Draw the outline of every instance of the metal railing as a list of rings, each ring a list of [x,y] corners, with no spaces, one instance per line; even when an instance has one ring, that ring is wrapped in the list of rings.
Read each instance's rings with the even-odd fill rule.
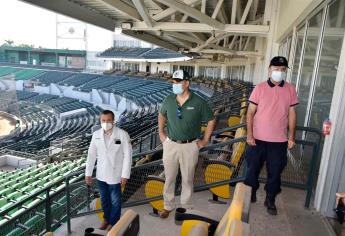
[[[16,202],[11,200],[14,204],[6,209],[0,209],[0,236],[9,234],[15,230],[20,230],[21,235],[42,235],[46,232],[53,230],[60,226],[63,222],[67,222],[68,229],[71,230],[71,219],[100,212],[102,210],[91,210],[90,204],[97,195],[97,188],[94,180],[92,188],[88,188],[84,181],[84,169],[81,170],[71,173],[64,179],[58,181],[30,195],[26,198]],[[213,187],[230,184],[244,180],[246,170],[246,166],[244,160],[244,152],[236,165],[232,165],[231,152],[231,148],[234,144],[245,142],[246,136],[241,138],[225,141],[210,145],[200,150],[199,162],[195,175],[194,190],[199,191],[206,190]],[[296,159],[300,154],[305,159],[300,168],[294,168],[292,161],[288,160],[288,165],[282,176],[282,185],[300,188],[306,190],[305,207],[309,207],[310,201],[312,194],[312,185],[315,174],[318,153],[319,143],[321,139],[321,134],[319,130],[303,127],[298,127],[299,130],[317,134],[319,137],[319,141],[296,140],[297,147],[293,151]],[[162,196],[146,197],[144,187],[150,175],[159,176],[164,170],[161,160],[151,162],[133,167],[131,177],[124,190],[122,197],[123,207],[130,207],[145,204],[155,200],[162,199]],[[233,171],[230,178],[216,181],[209,183],[205,182],[205,169],[209,160],[217,160],[231,167]],[[138,154],[132,157],[137,160],[147,155],[159,154],[163,150],[160,149]],[[213,135],[218,135],[226,131],[233,131],[246,125],[241,123],[240,125],[219,130],[213,133]],[[176,194],[180,194],[180,177],[178,175],[176,185]],[[261,177],[265,177],[264,171]]]

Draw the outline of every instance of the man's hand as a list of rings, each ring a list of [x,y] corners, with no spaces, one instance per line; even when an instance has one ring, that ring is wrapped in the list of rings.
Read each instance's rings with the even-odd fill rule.
[[[198,148],[200,149],[206,146],[208,142],[208,140],[200,139],[202,140],[198,140],[196,143]]]
[[[167,136],[163,133],[159,133],[159,135],[161,143],[162,143],[166,140]]]
[[[256,146],[255,140],[253,136],[249,136],[248,134],[247,139],[246,141],[248,145],[252,146]]]
[[[86,184],[90,186],[92,185],[92,177],[90,176],[86,176],[85,179]]]
[[[289,139],[288,142],[288,149],[290,149],[294,148],[295,144],[295,140],[293,139]]]
[[[121,178],[121,187],[124,187],[126,185],[127,181],[127,179],[125,178]]]

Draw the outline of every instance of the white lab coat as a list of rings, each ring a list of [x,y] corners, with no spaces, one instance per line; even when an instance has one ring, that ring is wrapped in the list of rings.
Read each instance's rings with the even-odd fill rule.
[[[104,133],[103,129],[99,129],[93,133],[92,139],[89,147],[87,160],[86,165],[85,176],[91,176],[94,168],[96,159],[97,159],[96,178],[101,181],[105,182],[109,184],[117,184],[121,182],[121,178],[129,179],[131,170],[132,160],[132,147],[130,142],[130,138],[127,132],[119,128],[114,127],[112,133],[110,137],[109,145],[107,147],[104,138]],[[115,144],[116,140],[120,140],[122,144]]]

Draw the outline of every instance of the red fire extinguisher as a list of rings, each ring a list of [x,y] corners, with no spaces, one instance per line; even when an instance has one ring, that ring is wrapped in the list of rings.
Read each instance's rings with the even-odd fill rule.
[[[332,124],[329,118],[327,119],[323,122],[323,126],[322,131],[323,135],[325,136],[330,134],[331,126]]]

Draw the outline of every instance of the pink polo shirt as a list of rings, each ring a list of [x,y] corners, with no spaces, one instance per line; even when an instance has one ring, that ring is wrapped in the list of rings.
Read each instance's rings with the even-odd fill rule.
[[[298,98],[294,86],[284,80],[277,86],[273,84],[270,80],[257,84],[250,96],[249,101],[257,106],[257,110],[254,116],[253,127],[253,135],[255,139],[271,142],[286,142],[287,140],[288,120],[289,108],[298,104]]]

